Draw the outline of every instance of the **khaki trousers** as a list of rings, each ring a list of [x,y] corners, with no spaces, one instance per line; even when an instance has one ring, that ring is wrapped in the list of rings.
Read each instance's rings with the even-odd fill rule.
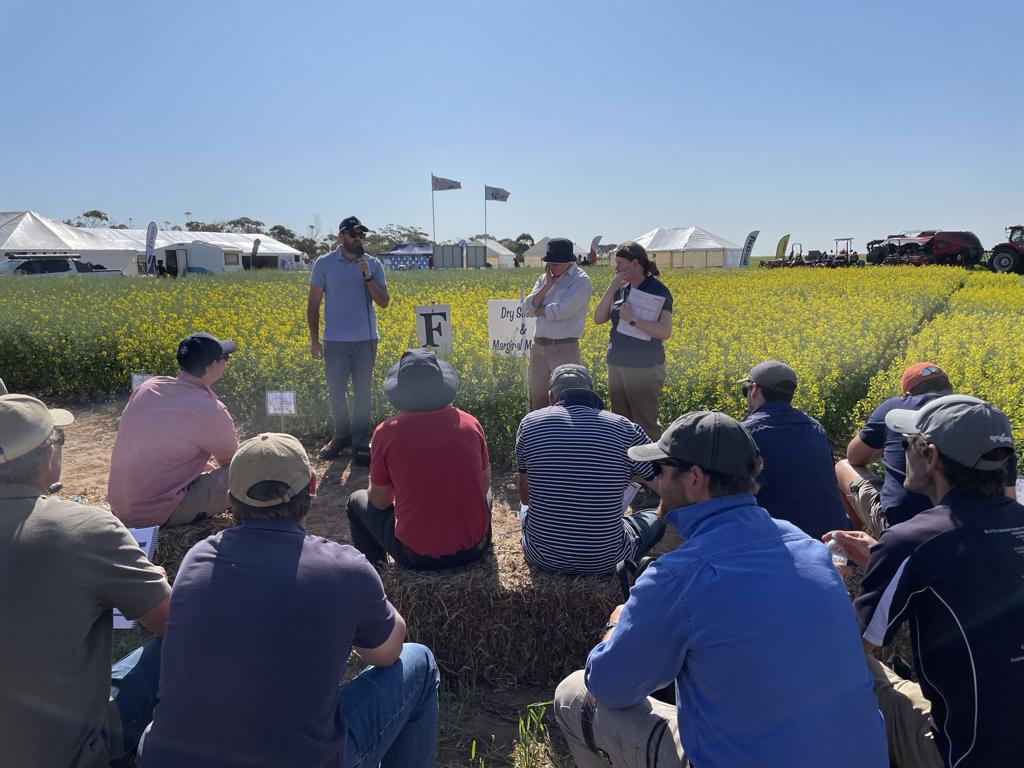
[[[890,760],[895,768],[943,768],[944,763],[935,744],[930,713],[930,703],[924,696],[918,684],[900,677],[868,653],[867,662],[873,678],[873,689],[885,722]]]
[[[574,673],[560,683],[555,693],[554,712],[559,727],[570,747],[577,768],[606,768],[610,765],[619,768],[686,768],[688,764],[679,741],[676,708],[649,697],[643,702],[630,708],[611,710],[600,707],[586,689],[583,670]]]
[[[663,432],[659,421],[660,395],[666,376],[664,363],[652,367],[634,368],[608,364],[608,388],[612,411],[627,418],[640,426],[652,442],[658,440]]]
[[[548,392],[551,374],[555,368],[562,364],[571,363],[581,363],[579,341],[574,339],[565,343],[551,344],[538,344],[536,338],[531,346],[530,357],[531,409],[535,410],[549,406]]]
[[[227,510],[229,506],[227,498],[228,490],[228,467],[221,467],[212,471],[202,474],[188,485],[185,495],[164,526],[169,527],[188,525],[203,517],[211,517]]]

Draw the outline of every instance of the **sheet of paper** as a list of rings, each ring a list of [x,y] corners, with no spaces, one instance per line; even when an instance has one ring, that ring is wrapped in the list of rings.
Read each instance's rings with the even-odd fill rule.
[[[655,321],[659,318],[665,299],[659,296],[635,289],[631,289],[625,301],[630,304],[634,311],[637,320],[644,321]],[[651,340],[651,336],[630,325],[620,318],[617,327],[619,333],[644,340]]]
[[[130,528],[128,529],[135,539],[140,548],[151,561],[155,552],[159,529],[157,525],[144,528]],[[115,608],[113,612],[113,629],[130,629],[135,626],[135,621],[126,619],[120,611]]]
[[[633,501],[640,489],[640,485],[632,482],[626,485],[623,495],[622,511],[625,512]]]

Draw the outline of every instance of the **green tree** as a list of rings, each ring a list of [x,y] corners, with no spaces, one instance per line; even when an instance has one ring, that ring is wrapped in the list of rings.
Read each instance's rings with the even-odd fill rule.
[[[196,220],[191,220],[186,223],[186,230],[193,232],[221,232],[225,231],[224,224],[219,222],[204,222]]]
[[[108,227],[110,223],[109,216],[103,211],[96,209],[91,209],[80,214],[74,219],[65,219],[64,223],[73,226],[80,227],[93,228]]]
[[[250,234],[264,234],[265,224],[261,221],[243,216],[226,222],[223,231],[235,233]]]
[[[267,234],[276,240],[286,245],[294,247],[298,239],[295,232],[283,225],[278,224],[271,227],[267,230]]]

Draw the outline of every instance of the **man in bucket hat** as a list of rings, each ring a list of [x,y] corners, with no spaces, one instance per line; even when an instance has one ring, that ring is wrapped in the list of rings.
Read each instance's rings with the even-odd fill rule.
[[[906,471],[905,488],[928,497],[934,506],[884,530],[877,542],[864,532],[834,532],[825,537],[837,539],[852,562],[867,568],[855,606],[866,646],[887,646],[905,620],[911,621],[915,667],[920,684],[904,680],[869,656],[879,705],[885,717],[892,761],[899,765],[940,766],[989,766],[1017,764],[1024,747],[1024,735],[1014,717],[1024,685],[1024,659],[1020,647],[1024,633],[1024,561],[1020,550],[1024,527],[1024,507],[1004,495],[1006,463],[1012,459],[1014,444],[1008,418],[987,402],[963,394],[937,398],[918,409],[893,409],[886,416],[887,427],[903,437]]]
[[[548,383],[553,370],[563,363],[581,363],[579,341],[583,334],[593,288],[589,275],[578,266],[572,241],[565,238],[553,238],[548,241],[544,258],[544,273],[538,278],[533,289],[523,302],[524,316],[536,318],[536,330],[530,354],[531,388],[531,409],[544,408],[548,403]]]
[[[71,766],[104,768],[132,754],[152,711],[157,689],[160,641],[154,639],[111,667],[113,607],[159,636],[163,634],[171,590],[162,571],[149,561],[125,526],[107,510],[48,495],[58,488],[63,459],[64,429],[72,424],[73,416],[66,410],[49,408],[32,396],[16,394],[0,396],[0,614],[5,618],[0,638],[0,760],[6,766]]]
[[[659,765],[772,766],[854,768],[887,766],[884,734],[846,591],[826,548],[789,523],[773,519],[753,498],[761,462],[756,444],[740,423],[723,413],[702,411],[683,415],[654,443],[629,449],[630,458],[656,465],[662,513],[676,528],[686,543],[657,559],[640,575],[625,605],[613,610],[601,642],[590,652],[585,671],[576,672],[557,686],[554,713],[579,768]],[[675,707],[648,696],[675,679]],[[842,733],[841,747],[822,735]]]
[[[140,768],[239,768],[243,766],[403,766],[423,768],[434,765],[438,716],[438,668],[428,648],[404,642],[407,625],[386,597],[378,574],[355,549],[305,532],[304,521],[315,497],[316,481],[303,446],[291,435],[267,432],[244,442],[229,465],[232,511],[241,524],[198,543],[185,556],[177,576],[161,670],[160,702],[141,750]],[[369,666],[353,680],[338,686],[353,648]]]
[[[234,424],[226,407],[215,394],[213,386],[224,374],[230,357],[237,349],[235,342],[216,338],[208,333],[194,333],[182,340],[176,349],[179,371],[175,377],[157,376],[144,381],[130,398],[122,414],[111,458],[107,496],[112,512],[128,525],[134,527],[187,525],[227,510],[228,465],[238,445]],[[218,461],[216,469],[210,462],[211,457]]]
[[[418,569],[449,568],[478,560],[490,547],[491,472],[484,430],[475,417],[451,405],[458,387],[458,378],[451,365],[426,349],[410,349],[390,368],[384,383],[384,393],[399,412],[376,427],[371,445],[370,489],[355,491],[349,499],[347,511],[353,543],[371,562],[381,563],[389,553],[402,566]]]

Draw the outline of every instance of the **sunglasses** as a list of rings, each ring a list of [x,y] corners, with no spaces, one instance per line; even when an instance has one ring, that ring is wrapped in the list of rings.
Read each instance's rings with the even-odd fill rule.
[[[749,383],[743,385],[741,390],[743,397],[747,397],[751,390],[753,385]]]
[[[54,444],[58,446],[63,446],[65,443],[65,434],[64,430],[59,428],[54,428]]]
[[[911,438],[913,437],[904,436],[901,441],[901,444],[904,452],[908,452],[912,448],[919,444],[918,440]]]
[[[347,230],[342,233],[353,239],[362,240],[365,238],[365,233],[361,232],[351,231],[347,231]]]
[[[693,464],[673,459],[668,460],[654,461],[651,462],[655,476],[660,476],[663,467],[674,467],[685,471],[693,467]]]

